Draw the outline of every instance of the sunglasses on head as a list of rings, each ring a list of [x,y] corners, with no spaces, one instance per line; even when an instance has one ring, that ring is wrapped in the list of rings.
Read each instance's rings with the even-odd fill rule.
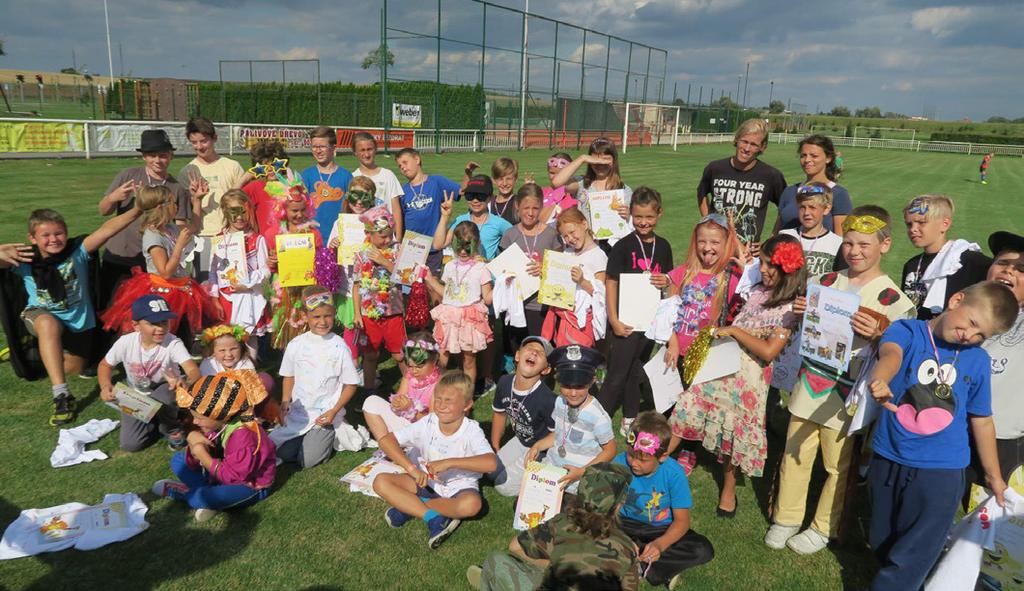
[[[702,217],[699,221],[697,225],[700,225],[707,222],[712,222],[724,228],[728,228],[728,223],[727,218],[723,215],[719,213],[710,213]]]
[[[824,194],[826,191],[826,187],[822,186],[812,185],[803,185],[797,188],[797,195],[815,195]]]

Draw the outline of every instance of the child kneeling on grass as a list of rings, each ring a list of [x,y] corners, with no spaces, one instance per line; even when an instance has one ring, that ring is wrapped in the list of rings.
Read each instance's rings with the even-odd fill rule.
[[[390,505],[384,518],[391,527],[400,527],[414,517],[422,519],[428,527],[428,547],[436,550],[463,520],[477,515],[483,505],[477,482],[482,475],[497,469],[497,459],[478,423],[465,417],[473,404],[474,381],[461,371],[449,371],[442,375],[434,390],[433,405],[430,415],[396,432],[385,435],[380,441],[380,449],[399,466],[405,470],[406,474],[381,474],[374,481],[373,490]],[[402,448],[409,448],[414,457],[410,458]]]
[[[690,512],[693,502],[684,467],[674,461],[665,461],[670,458],[667,450],[672,433],[669,423],[661,414],[650,411],[641,414],[631,426],[626,438],[628,449],[616,456],[612,462],[629,466],[633,476],[625,502],[620,511],[621,529],[638,545],[644,575],[648,583],[655,586],[666,585],[672,590],[679,583],[683,570],[709,562],[715,556],[712,544],[707,538],[690,528]]]
[[[882,336],[878,360],[871,375],[870,389],[875,399],[883,405],[873,441],[874,454],[867,479],[873,504],[869,540],[881,566],[871,585],[872,590],[919,589],[940,554],[965,489],[965,469],[970,462],[969,433],[973,435],[986,480],[1001,507],[1007,485],[1001,476],[991,406],[991,358],[980,346],[984,340],[1012,328],[1019,311],[1017,299],[1006,285],[988,280],[952,295],[946,310],[931,320],[901,320],[894,323]]]
[[[195,519],[200,522],[207,521],[221,511],[249,506],[268,496],[276,474],[275,445],[255,418],[256,407],[269,397],[257,373],[251,370],[230,370],[202,378],[188,390],[180,386],[176,389],[176,401],[179,407],[190,412],[196,429],[187,435],[188,448],[173,455],[169,465],[179,480],[158,480],[153,487],[154,494],[185,502],[195,509]]]
[[[472,588],[487,591],[530,589],[575,589],[619,591],[637,591],[639,584],[639,571],[634,543],[619,527],[617,515],[626,498],[631,476],[627,466],[609,463],[591,465],[581,478],[576,503],[544,523],[520,533],[510,543],[508,552],[493,552],[481,566],[473,565],[468,568],[467,577]]]

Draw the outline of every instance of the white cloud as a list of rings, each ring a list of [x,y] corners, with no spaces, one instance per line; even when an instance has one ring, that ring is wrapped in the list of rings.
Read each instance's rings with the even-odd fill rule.
[[[309,47],[293,47],[283,51],[275,49],[265,50],[261,52],[261,59],[279,59],[283,60],[294,59],[315,59],[319,57],[319,52],[317,48]]]
[[[911,16],[912,27],[916,30],[929,32],[940,38],[944,37],[962,27],[974,14],[973,8],[957,6],[945,6],[943,7],[933,7],[914,11]]]

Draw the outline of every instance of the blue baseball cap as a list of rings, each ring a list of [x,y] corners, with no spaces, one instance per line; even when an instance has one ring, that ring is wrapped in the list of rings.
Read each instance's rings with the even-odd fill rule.
[[[163,297],[156,295],[144,295],[135,300],[132,305],[132,320],[137,321],[144,320],[155,323],[176,318],[178,316],[171,311],[167,302]]]

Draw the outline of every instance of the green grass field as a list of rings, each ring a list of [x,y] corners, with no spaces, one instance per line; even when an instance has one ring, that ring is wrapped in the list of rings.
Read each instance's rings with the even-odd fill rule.
[[[49,468],[48,458],[56,442],[56,429],[45,425],[51,407],[47,381],[28,383],[18,380],[7,365],[0,365],[1,434],[0,525],[6,526],[23,509],[76,501],[96,503],[108,492],[138,492],[149,505],[150,530],[128,541],[90,552],[68,551],[0,563],[0,588],[19,589],[242,589],[467,589],[463,572],[468,565],[481,562],[488,552],[506,547],[511,537],[512,503],[485,486],[486,509],[482,518],[465,523],[438,551],[427,550],[425,528],[415,522],[398,531],[387,528],[382,519],[384,503],[349,491],[337,479],[368,456],[368,452],[340,454],[324,465],[302,473],[283,467],[272,495],[254,508],[198,525],[184,506],[152,497],[149,488],[155,480],[169,476],[167,448],[161,444],[134,456],[118,452],[116,433],[93,445],[111,455],[109,460],[60,469]],[[852,521],[847,539],[812,557],[800,557],[789,551],[770,551],[760,542],[768,523],[765,515],[768,479],[745,480],[739,491],[739,513],[735,520],[716,519],[717,487],[714,463],[705,455],[690,479],[694,494],[693,527],[711,539],[717,552],[714,561],[687,573],[684,589],[832,589],[866,586],[875,566],[864,544],[863,519]],[[989,233],[1001,229],[1024,232],[1023,161],[1002,156],[993,161],[987,187],[977,183],[978,157],[848,149],[843,180],[856,204],[877,203],[896,213],[909,197],[930,191],[954,197],[958,211],[952,234],[984,244]],[[0,242],[24,240],[26,214],[35,207],[53,207],[66,215],[72,235],[90,231],[102,223],[95,206],[116,172],[139,161],[126,159],[0,161]],[[662,192],[667,206],[658,230],[673,243],[677,265],[681,262],[692,225],[698,217],[694,191],[705,163],[730,154],[730,145],[683,147],[677,152],[637,148],[621,158],[622,177],[630,186],[650,185]],[[458,179],[466,159],[473,158],[487,166],[497,153],[425,155],[425,170]],[[115,416],[97,400],[96,382],[72,378],[71,385],[83,406],[80,421]],[[794,146],[772,146],[763,159],[782,169],[791,183],[801,178]],[[884,268],[893,275],[913,253],[908,239],[898,230]],[[521,171],[543,175],[547,151],[519,152]],[[472,413],[489,433],[490,399],[483,399]],[[292,163],[300,169],[312,161],[301,156]],[[352,169],[355,160],[345,156],[340,163]],[[174,172],[185,164],[185,158],[171,164]],[[394,169],[391,159],[381,161]]]

